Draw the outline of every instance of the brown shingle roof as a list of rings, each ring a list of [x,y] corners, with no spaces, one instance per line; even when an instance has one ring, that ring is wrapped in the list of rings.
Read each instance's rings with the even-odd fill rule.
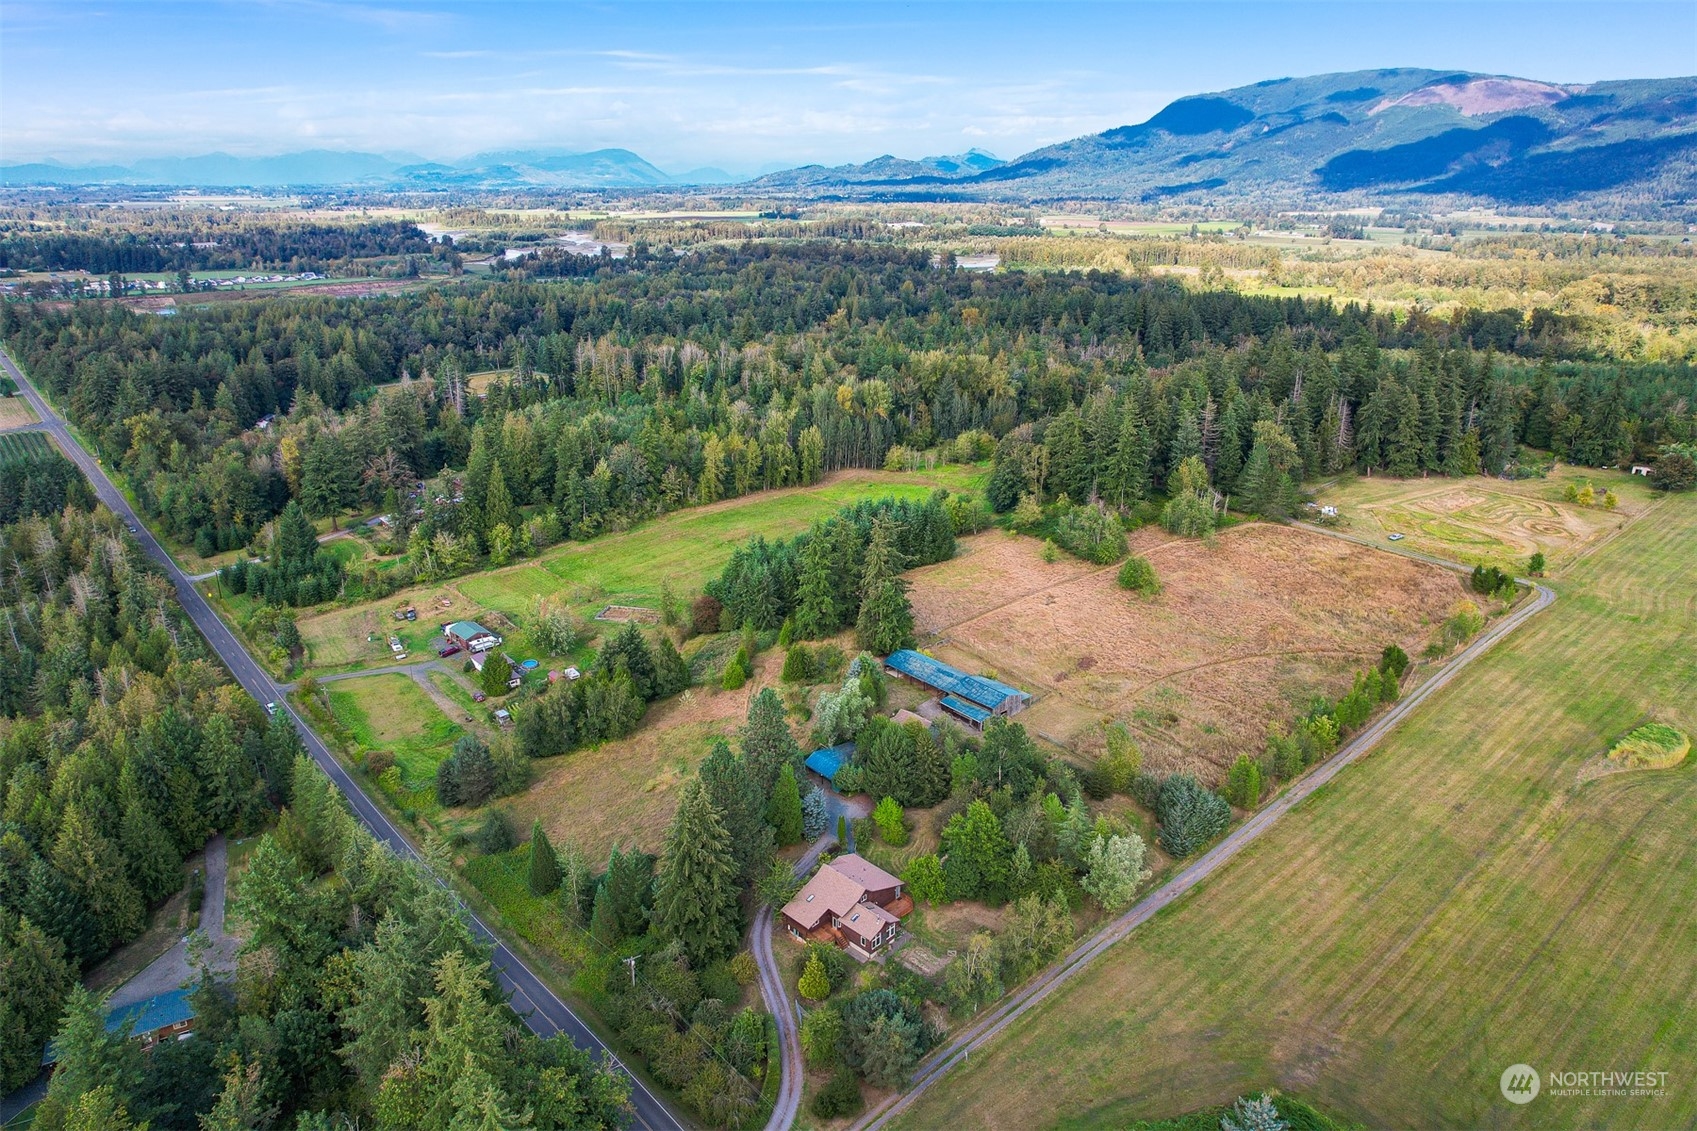
[[[900,880],[855,854],[846,854],[823,866],[782,910],[782,915],[807,930],[815,928],[829,915],[845,917],[864,899],[868,891],[888,890],[900,885]]]
[[[886,890],[896,887],[901,883],[900,879],[878,867],[857,854],[850,853],[836,858],[827,866],[847,877],[863,890]]]
[[[821,868],[782,910],[784,916],[807,930],[815,928],[829,916],[843,916],[860,901],[866,891],[863,887],[828,864]]]

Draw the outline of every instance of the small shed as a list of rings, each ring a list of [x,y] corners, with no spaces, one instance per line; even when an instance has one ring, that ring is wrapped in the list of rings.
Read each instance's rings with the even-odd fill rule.
[[[851,741],[830,747],[814,750],[805,760],[805,767],[830,782],[841,768],[852,760],[855,748]]]

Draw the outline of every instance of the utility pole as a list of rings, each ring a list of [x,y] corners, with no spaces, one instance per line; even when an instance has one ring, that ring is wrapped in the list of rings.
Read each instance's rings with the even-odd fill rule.
[[[625,964],[629,967],[632,987],[634,988],[636,983],[636,971],[635,969],[637,957],[633,955],[624,960]]]

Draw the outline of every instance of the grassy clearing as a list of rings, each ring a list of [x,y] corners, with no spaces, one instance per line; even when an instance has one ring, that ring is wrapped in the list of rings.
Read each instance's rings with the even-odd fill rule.
[[[693,596],[721,569],[735,547],[753,535],[786,536],[860,498],[923,498],[939,486],[958,491],[977,491],[987,475],[987,465],[949,466],[914,473],[842,472],[813,487],[771,491],[677,512],[629,531],[556,547],[535,560],[446,582],[412,587],[385,599],[303,615],[297,625],[308,651],[308,671],[316,675],[391,664],[387,638],[393,632],[414,653],[428,645],[444,621],[473,618],[504,634],[523,623],[537,597],[560,596],[576,614],[587,619],[609,602],[655,606],[665,585],[681,600]],[[395,622],[390,613],[409,602],[419,610],[417,622]],[[329,545],[351,544],[347,553],[369,554],[364,542],[340,538]],[[236,617],[246,611],[237,597],[225,601]],[[575,663],[587,658],[586,654],[563,659]]]
[[[1148,558],[1165,588],[1152,600],[1119,589],[1116,566],[1098,567],[1069,558],[1044,563],[1036,540],[994,531],[963,540],[960,556],[911,574],[915,620],[939,657],[971,670],[987,672],[1036,694],[1036,701],[1019,719],[1041,737],[1089,758],[1102,749],[1101,724],[1118,719],[1131,730],[1153,772],[1192,771],[1211,782],[1245,749],[1260,749],[1268,725],[1295,717],[1315,693],[1334,698],[1392,641],[1417,656],[1436,625],[1465,594],[1461,579],[1449,570],[1303,530],[1252,522],[1219,533],[1210,545],[1146,527],[1132,535],[1132,549]]]
[[[1484,478],[1444,479],[1347,478],[1320,493],[1317,502],[1338,506],[1344,530],[1376,540],[1401,533],[1401,547],[1469,564],[1493,565],[1523,573],[1531,553],[1544,552],[1551,572],[1586,552],[1630,518],[1641,513],[1656,497],[1643,477],[1564,465],[1553,470],[1546,478],[1509,481]],[[1613,512],[1600,505],[1583,507],[1563,499],[1568,485],[1592,485],[1599,500],[1611,488],[1620,501]]]
[[[382,750],[392,753],[408,788],[418,789],[433,782],[437,765],[451,752],[453,744],[465,733],[462,728],[447,718],[424,691],[407,675],[388,674],[341,681],[326,685],[332,710],[338,721],[348,729],[363,752]]]
[[[1651,716],[1689,732],[1697,717],[1697,669],[1689,653],[1697,616],[1697,498],[1673,498],[1565,571],[1559,603],[1476,663],[1383,743],[1194,894],[1133,934],[915,1103],[901,1126],[1025,1127],[1149,1118],[1198,1109],[1268,1085],[1300,1092],[1324,1109],[1380,1127],[1687,1127],[1697,1123],[1697,1080],[1686,1070],[1697,1056],[1697,967],[1669,957],[1697,952],[1697,843],[1688,833],[1697,797],[1697,765],[1578,781],[1582,764]],[[1541,1097],[1522,1109],[1502,1100],[1498,1075],[1516,1061],[1547,1071],[1601,1066],[1669,1072],[1664,1097]]]
[[[679,598],[694,594],[722,568],[736,546],[757,534],[769,537],[790,536],[847,504],[870,498],[924,498],[936,487],[971,491],[982,482],[987,468],[950,466],[918,473],[843,472],[814,487],[777,490],[678,512],[628,532],[606,536],[587,543],[570,543],[547,552],[541,566],[559,578],[574,610],[591,614],[608,602],[653,606],[666,583]],[[534,583],[528,576],[518,583],[527,588]]]

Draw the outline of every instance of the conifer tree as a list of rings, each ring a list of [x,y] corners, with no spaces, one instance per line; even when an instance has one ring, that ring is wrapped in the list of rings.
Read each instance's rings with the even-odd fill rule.
[[[727,829],[700,779],[688,784],[668,833],[655,888],[654,924],[661,938],[678,943],[696,970],[735,951],[740,935],[737,870]]]
[[[529,887],[533,895],[544,896],[554,893],[561,885],[561,870],[558,858],[539,819],[533,822],[528,877]]]
[[[765,871],[773,851],[773,830],[766,818],[764,799],[744,760],[735,756],[724,741],[718,740],[698,771],[713,803],[720,811],[731,838],[732,849],[738,863],[739,880],[744,884],[751,884]]]
[[[831,542],[822,525],[816,525],[810,533],[800,555],[798,574],[797,604],[794,615],[795,634],[802,639],[814,639],[832,634],[842,626],[844,616],[836,601],[836,584]]]
[[[899,575],[900,565],[894,543],[894,533],[888,519],[880,518],[873,522],[871,539],[867,549],[862,580],[860,609],[856,624],[857,645],[863,649],[881,655],[886,655],[909,645],[912,640],[914,624],[905,583]]]
[[[802,997],[812,1001],[822,1001],[830,995],[830,983],[826,970],[817,952],[809,954],[804,970],[799,980],[797,989]]]
[[[802,837],[802,808],[798,784],[791,763],[785,763],[780,769],[767,811],[767,820],[774,832],[777,843],[781,846],[788,846],[799,842]]]
[[[776,691],[769,687],[761,690],[750,702],[746,723],[740,734],[742,756],[763,798],[770,796],[782,766],[798,766],[803,755],[788,725],[783,704]]]

